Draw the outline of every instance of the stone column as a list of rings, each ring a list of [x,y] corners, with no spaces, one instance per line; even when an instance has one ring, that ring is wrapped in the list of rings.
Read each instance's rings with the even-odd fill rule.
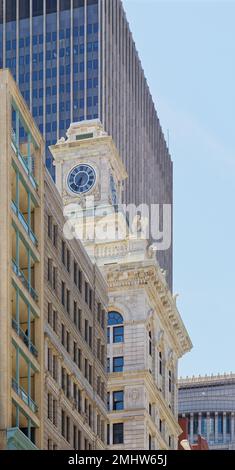
[[[206,435],[207,433],[207,441],[209,444],[210,436],[210,414],[211,413],[207,412],[207,419],[206,417],[207,422],[207,426],[206,427],[207,431]]]
[[[218,441],[218,412],[215,412],[215,443],[219,442]]]
[[[113,411],[113,393],[114,392],[110,391],[109,398],[109,407],[110,411]]]
[[[198,415],[198,434],[201,435],[202,433],[202,425],[201,427],[202,421],[202,414],[201,411]]]
[[[224,412],[223,415],[223,441],[225,444],[226,440],[226,412]]]
[[[190,413],[190,442],[193,443],[193,413]]]
[[[109,445],[113,445],[113,423],[110,423],[109,430]]]

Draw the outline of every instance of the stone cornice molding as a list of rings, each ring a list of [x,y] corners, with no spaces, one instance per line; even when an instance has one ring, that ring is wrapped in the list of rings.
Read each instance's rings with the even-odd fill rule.
[[[160,269],[156,263],[148,260],[141,263],[133,263],[122,265],[113,266],[107,273],[107,281],[110,291],[120,289],[133,287],[136,288],[137,286],[145,288],[147,291],[153,307],[160,317],[162,323],[171,336],[177,352],[178,357],[180,357],[192,348],[192,344],[186,329],[176,306],[176,304],[169,290],[168,290],[166,282]]]

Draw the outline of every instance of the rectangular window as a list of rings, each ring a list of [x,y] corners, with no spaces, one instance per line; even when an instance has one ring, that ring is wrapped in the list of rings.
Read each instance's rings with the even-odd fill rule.
[[[93,292],[92,294],[92,289],[89,289],[89,307],[92,311],[92,302],[93,294],[92,296]]]
[[[114,357],[113,360],[113,372],[122,372],[123,370],[124,361],[123,357]]]
[[[52,269],[53,265],[52,263],[52,259],[48,258],[48,266],[47,279],[50,284],[52,284]]]
[[[88,303],[88,284],[86,280],[85,283],[85,302]]]
[[[88,320],[85,319],[85,324],[84,322],[85,328],[85,341],[88,342]]]
[[[67,271],[70,272],[70,252],[67,248]]]
[[[77,343],[74,341],[73,345],[74,343],[73,350],[73,359],[76,364],[77,364]]]
[[[58,314],[56,310],[53,310],[53,329],[55,332],[56,334],[58,330]]]
[[[82,293],[82,272],[79,268],[78,273],[78,285],[80,293]]]
[[[88,379],[88,363],[87,359],[85,359],[84,364],[84,374],[86,379]]]
[[[89,345],[91,349],[92,347],[92,328],[93,327],[89,326]]]
[[[76,449],[77,449],[77,428],[74,424],[73,429],[73,448]]]
[[[61,250],[62,248],[61,255],[62,262],[65,266],[65,251],[66,245],[64,241],[65,240],[62,240],[62,243]]]
[[[70,419],[67,415],[66,420],[66,439],[69,443],[70,441]]]
[[[113,327],[113,343],[119,343],[124,341],[124,330],[123,326],[119,326],[121,327]]]
[[[63,323],[61,326],[61,340],[63,347],[65,344],[65,327]]]
[[[160,350],[159,355],[159,374],[162,375],[162,354]]]
[[[53,355],[52,362],[52,375],[54,380],[57,381],[58,375],[58,363],[57,356],[55,355]]]
[[[58,234],[58,227],[59,226],[55,225],[53,227],[53,244],[57,249]]]
[[[52,399],[53,399],[51,394],[49,392],[48,395],[48,414],[47,416],[49,420],[52,420]]]
[[[66,291],[66,309],[68,314],[70,314],[70,291],[68,288]]]
[[[52,238],[52,216],[48,215],[48,237],[51,238]]]
[[[66,436],[65,427],[66,427],[65,424],[65,414],[64,410],[62,410],[61,415],[61,433],[64,438]]]
[[[124,428],[123,423],[114,423],[113,426],[113,444],[123,444],[124,440]]]
[[[97,307],[97,319],[100,324],[101,322],[101,304],[102,303],[98,302]]]
[[[66,337],[66,348],[68,353],[70,353],[70,334],[67,330]]]
[[[113,410],[116,411],[123,410],[124,408],[124,392],[122,391],[114,391],[113,394]]]
[[[61,302],[64,307],[65,305],[65,284],[62,280],[61,285]]]
[[[92,367],[93,366],[89,365],[89,382],[91,386],[92,384]]]
[[[53,282],[52,286],[53,284],[53,288],[56,292],[57,282],[57,269],[54,265],[53,270]]]
[[[82,330],[82,310],[80,309],[78,309],[78,328],[81,333]]]
[[[51,327],[52,325],[52,303],[49,303],[48,301],[48,323]]]
[[[76,261],[74,261],[74,267],[73,271],[74,275],[74,281],[75,285],[78,285],[78,263],[77,265]]]
[[[168,381],[169,387],[169,393],[173,392],[172,391],[172,375],[170,370],[169,373],[169,377]]]
[[[57,425],[57,400],[53,399],[53,423],[56,427]]]
[[[78,314],[77,307],[77,303],[78,302],[74,301],[73,314],[73,319],[74,323],[76,326],[77,328],[78,326]]]

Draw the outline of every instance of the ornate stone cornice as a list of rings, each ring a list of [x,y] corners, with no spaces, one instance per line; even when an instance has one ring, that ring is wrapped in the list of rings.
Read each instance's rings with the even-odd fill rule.
[[[176,306],[176,302],[168,288],[165,278],[155,260],[145,260],[141,262],[125,263],[123,266],[120,264],[109,269],[106,273],[106,277],[109,288],[111,292],[118,289],[122,289],[139,286],[145,288],[148,292],[149,297],[151,301],[153,309],[157,312],[160,317],[163,324],[171,336],[176,347],[178,357],[180,357],[192,348],[192,344],[186,329]]]

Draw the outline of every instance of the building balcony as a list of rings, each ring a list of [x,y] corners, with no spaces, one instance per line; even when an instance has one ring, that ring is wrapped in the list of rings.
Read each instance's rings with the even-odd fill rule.
[[[19,427],[13,427],[7,429],[7,450],[37,450],[37,448],[33,442],[26,436],[24,432],[23,433]]]
[[[17,207],[16,203],[13,201],[12,200],[11,206],[14,213],[15,213],[19,220],[26,233],[28,234],[31,240],[35,246],[38,246],[38,242],[37,238],[30,227],[29,226],[23,215]]]
[[[37,405],[27,393],[17,382],[13,377],[12,380],[12,387],[13,389],[22,400],[28,405],[31,410],[35,413],[38,411],[38,407]]]
[[[24,157],[20,151],[19,146],[18,148],[17,141],[15,132],[12,128],[11,145],[11,146],[17,156],[19,161],[20,161],[22,168],[23,166],[24,171],[27,175],[31,183],[35,190],[37,190],[38,189],[38,185],[34,177],[29,165],[29,159]],[[31,162],[33,162],[33,158],[31,158]]]
[[[21,281],[23,285],[28,291],[33,299],[37,302],[38,302],[38,295],[34,288],[31,285],[24,275],[22,271],[13,259],[12,261],[12,268],[14,272]]]
[[[12,319],[12,326],[13,328],[32,354],[37,358],[38,357],[38,353],[37,349],[33,343],[31,342],[29,338],[22,329],[15,319]]]

